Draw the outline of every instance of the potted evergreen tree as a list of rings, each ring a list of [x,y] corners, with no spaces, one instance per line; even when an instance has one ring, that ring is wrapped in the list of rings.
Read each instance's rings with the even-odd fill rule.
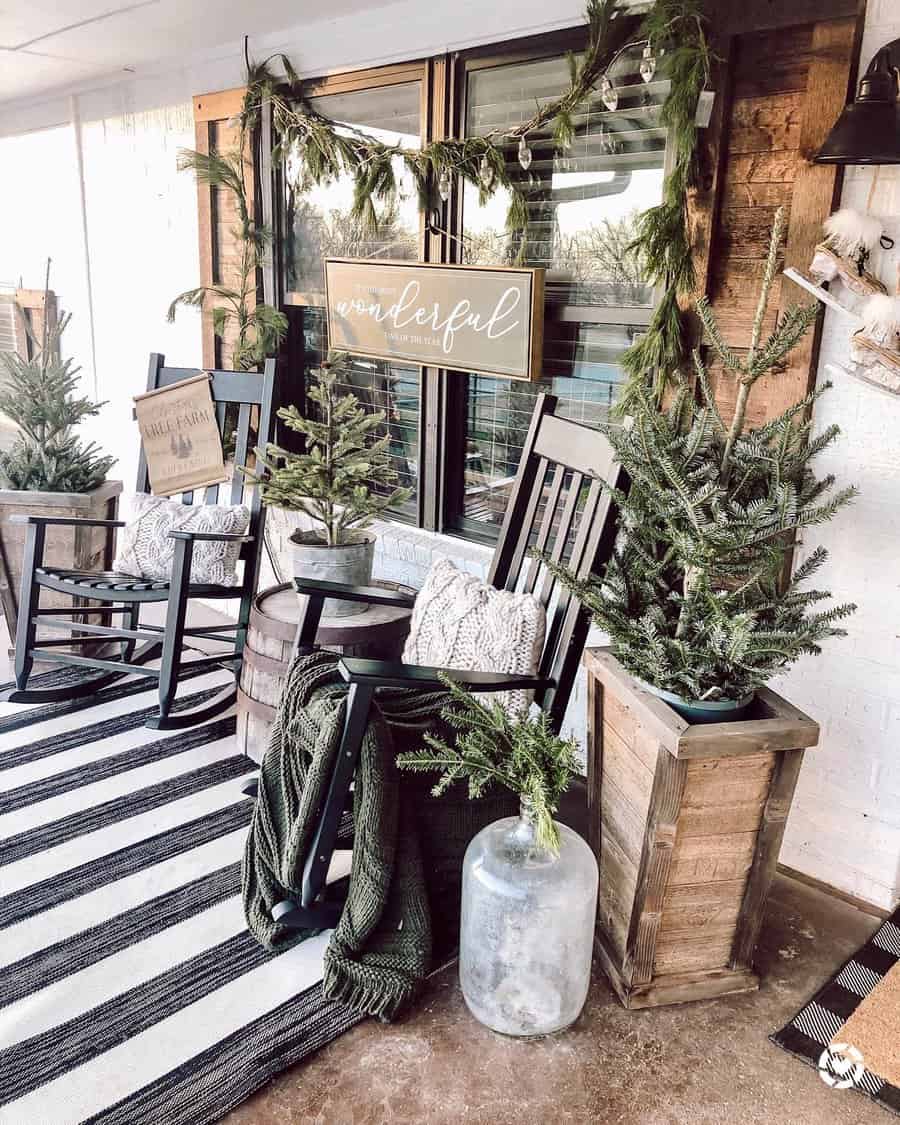
[[[614,554],[603,574],[582,582],[548,559],[560,581],[582,599],[609,638],[609,648],[588,651],[589,777],[593,840],[600,862],[599,952],[624,1003],[635,1007],[756,988],[752,954],[804,749],[817,744],[818,726],[765,685],[804,654],[817,654],[822,640],[843,634],[840,622],[856,607],[824,604],[831,595],[806,585],[827,558],[824,549],[813,550],[790,575],[791,551],[799,532],[832,518],[856,494],[853,488],[836,489],[832,476],[817,478],[811,463],[839,434],[836,425],[813,437],[809,410],[827,386],[804,397],[771,421],[747,427],[748,403],[763,377],[777,381],[789,353],[813,323],[817,307],[789,309],[765,341],[762,333],[785,220],[778,212],[748,350],[743,356],[726,343],[705,300],[696,309],[714,354],[737,383],[730,417],[722,417],[699,354],[695,355],[696,387],[679,386],[663,411],[648,390],[636,389],[625,424],[605,429],[631,482],[628,494],[616,494],[621,526]]]
[[[55,299],[48,288],[44,289],[43,320],[39,338],[29,328],[30,358],[14,352],[0,352],[0,411],[15,424],[17,431],[10,448],[0,453],[0,543],[2,547],[4,579],[0,592],[11,640],[15,635],[25,529],[17,517],[31,514],[115,519],[122,482],[105,479],[115,459],[102,453],[94,443],[83,444],[75,432],[80,422],[97,415],[103,404],[78,396],[79,368],[60,354],[60,340],[71,318],[54,316]],[[51,566],[89,570],[112,561],[112,543],[107,529],[60,527],[47,537],[45,560]],[[49,607],[69,605],[71,599],[47,592],[41,604]]]
[[[259,485],[265,503],[305,515],[314,523],[313,529],[297,528],[291,536],[295,576],[364,586],[371,583],[375,538],[364,530],[383,511],[408,499],[411,490],[396,486],[397,475],[391,464],[388,434],[376,439],[372,436],[385,419],[382,411],[367,412],[353,393],[340,393],[336,385],[345,379],[349,361],[345,353],[334,354],[314,373],[307,393],[315,415],[305,418],[294,405],[279,409],[278,415],[288,427],[305,438],[305,450],[298,454],[271,443],[264,452],[256,449],[257,467],[243,469]],[[345,616],[365,611],[365,604],[326,599],[324,613],[331,616]]]
[[[631,481],[629,493],[615,496],[621,513],[618,545],[604,574],[579,583],[565,568],[546,560],[562,582],[589,606],[595,623],[609,635],[611,652],[627,671],[693,723],[742,718],[760,687],[802,655],[818,653],[821,640],[844,633],[838,623],[856,608],[850,604],[819,608],[830,595],[804,586],[827,558],[823,548],[812,553],[787,582],[782,580],[798,532],[829,520],[856,495],[852,486],[835,491],[834,477],[816,478],[812,460],[836,439],[840,429],[833,425],[810,441],[811,408],[828,384],[761,426],[745,428],[750,395],[763,377],[778,378],[788,355],[814,322],[819,305],[791,308],[764,343],[761,336],[777,265],[777,251],[785,217],[778,212],[748,352],[744,358],[726,344],[705,298],[697,304],[697,312],[716,357],[739,384],[730,419],[720,413],[699,353],[695,354],[697,389],[680,385],[666,410],[659,410],[651,391],[638,387],[624,425],[608,425],[605,431]]]

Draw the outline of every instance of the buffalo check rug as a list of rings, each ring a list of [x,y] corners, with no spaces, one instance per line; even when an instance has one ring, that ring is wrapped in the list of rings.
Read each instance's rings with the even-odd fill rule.
[[[854,1089],[866,1095],[887,1110],[900,1116],[900,912],[899,908],[790,1022],[771,1037],[773,1042],[818,1069],[824,1081],[836,1088]]]
[[[155,710],[155,690],[144,679],[107,689],[103,696],[45,705],[0,704],[0,1125],[202,1125],[215,1121],[272,1076],[332,1040],[360,1018],[321,995],[322,957],[330,930],[275,956],[259,946],[245,927],[241,896],[241,856],[253,805],[240,788],[256,765],[237,750],[233,714],[183,731],[150,731],[143,723]],[[182,681],[181,706],[195,706],[219,691],[228,674],[217,671]],[[43,687],[75,682],[79,673],[69,669],[34,677]]]

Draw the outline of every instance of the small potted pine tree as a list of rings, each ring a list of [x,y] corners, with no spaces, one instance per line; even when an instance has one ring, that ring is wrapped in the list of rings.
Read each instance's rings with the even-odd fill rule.
[[[397,474],[391,463],[389,435],[373,436],[386,418],[382,411],[367,412],[353,393],[339,393],[338,384],[346,379],[349,360],[345,353],[335,353],[314,373],[307,393],[314,410],[305,418],[293,404],[277,412],[288,428],[305,438],[305,449],[298,454],[271,443],[264,452],[256,449],[257,467],[243,471],[259,485],[264,503],[307,516],[314,524],[313,529],[297,528],[291,535],[295,576],[356,585],[369,585],[372,577],[375,537],[364,531],[379,514],[409,498],[411,490],[397,486]],[[365,611],[365,604],[328,599],[323,606],[326,616],[346,616]]]
[[[3,559],[2,605],[11,639],[15,636],[25,530],[18,517],[28,514],[115,519],[122,482],[105,479],[115,459],[102,453],[94,443],[83,444],[75,430],[85,419],[96,416],[103,405],[78,395],[79,368],[61,354],[61,340],[71,316],[55,317],[55,297],[47,286],[44,291],[42,324],[37,334],[26,324],[30,345],[28,358],[15,352],[0,352],[0,411],[17,427],[11,446],[0,454],[0,543]],[[111,561],[112,547],[107,529],[59,527],[47,538],[45,561],[50,566],[89,570]],[[68,597],[45,592],[41,606],[50,607],[70,605]]]
[[[586,653],[589,681],[589,769],[594,845],[600,859],[600,955],[625,1004],[637,1007],[755,988],[752,954],[804,749],[817,744],[818,725],[765,686],[768,680],[843,631],[839,624],[856,607],[825,604],[831,595],[807,586],[827,556],[817,547],[790,573],[792,550],[801,531],[830,519],[856,494],[813,472],[813,461],[839,434],[835,425],[813,436],[810,410],[827,385],[803,398],[772,420],[747,427],[748,404],[762,377],[777,381],[789,353],[813,324],[817,307],[789,309],[764,340],[764,324],[785,222],[778,212],[748,350],[742,355],[726,343],[705,300],[696,308],[710,346],[736,385],[730,417],[722,416],[699,354],[695,356],[696,387],[677,385],[667,409],[661,411],[649,389],[635,388],[624,424],[605,429],[631,482],[628,494],[616,494],[621,523],[615,551],[604,572],[584,583],[548,559],[551,569],[589,608],[595,622],[609,637],[609,647]]]

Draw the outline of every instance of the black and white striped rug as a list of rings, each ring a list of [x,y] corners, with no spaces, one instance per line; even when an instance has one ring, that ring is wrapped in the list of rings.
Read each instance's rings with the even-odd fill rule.
[[[237,751],[233,715],[185,731],[159,732],[142,726],[154,707],[154,690],[143,681],[109,689],[100,702],[80,700],[34,707],[0,703],[0,1125],[143,1125],[204,1125],[219,1118],[272,1076],[342,1033],[360,1018],[321,996],[322,956],[329,934],[322,934],[276,956],[260,948],[245,928],[240,895],[240,859],[253,805],[239,787],[255,765]],[[221,687],[226,673],[213,672],[182,683],[183,705],[195,705]],[[47,674],[46,686],[68,682],[69,670]]]

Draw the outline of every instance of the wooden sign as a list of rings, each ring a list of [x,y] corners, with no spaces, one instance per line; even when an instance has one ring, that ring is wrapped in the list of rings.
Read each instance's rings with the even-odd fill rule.
[[[209,375],[205,373],[135,397],[135,411],[149,473],[151,492],[155,495],[167,496],[222,482],[228,479],[224,464],[223,450],[211,392]]]
[[[540,379],[543,336],[544,270],[525,268],[447,266],[408,262],[329,258],[325,264],[329,346],[334,349],[370,357],[525,380]]]

